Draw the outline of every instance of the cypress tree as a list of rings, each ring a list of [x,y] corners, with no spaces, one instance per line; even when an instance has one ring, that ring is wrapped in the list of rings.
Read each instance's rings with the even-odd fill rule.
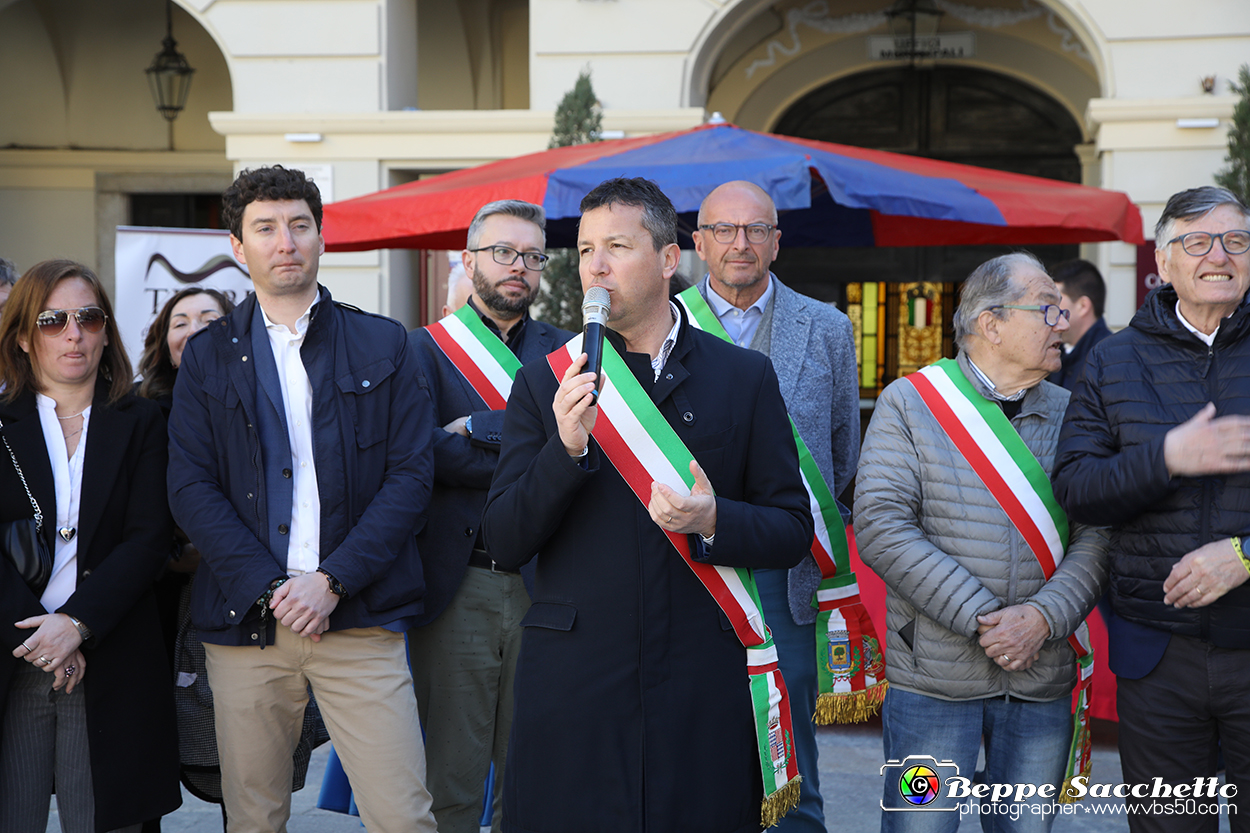
[[[602,113],[592,87],[589,72],[583,71],[579,75],[572,90],[566,93],[556,111],[553,134],[548,146],[550,148],[562,147],[600,141],[602,122]]]
[[[541,320],[574,332],[580,331],[582,326],[581,307],[583,297],[579,274],[579,259],[576,249],[557,249],[549,252],[551,258],[543,273],[543,281],[536,304]],[[548,148],[553,148],[600,141],[602,118],[600,106],[595,97],[588,72],[581,72],[574,86],[563,98],[555,114],[553,135]]]
[[[1235,105],[1231,127],[1228,134],[1228,154],[1224,160],[1229,164],[1215,176],[1216,183],[1228,189],[1238,196],[1244,204],[1250,204],[1250,65],[1242,65],[1239,71],[1239,81],[1232,85],[1233,91],[1240,95],[1240,101]]]

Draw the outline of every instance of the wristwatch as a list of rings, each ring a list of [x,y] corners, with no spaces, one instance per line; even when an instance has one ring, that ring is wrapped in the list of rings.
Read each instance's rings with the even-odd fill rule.
[[[473,433],[472,420],[472,413],[467,418],[465,424],[465,428],[467,433],[471,437]]]
[[[325,576],[328,581],[330,591],[342,599],[346,599],[349,595],[348,591],[336,578],[323,568],[318,568],[317,572]]]
[[[85,642],[91,639],[93,634],[89,628],[80,620],[73,616],[69,616],[70,621],[77,629],[83,642]]]

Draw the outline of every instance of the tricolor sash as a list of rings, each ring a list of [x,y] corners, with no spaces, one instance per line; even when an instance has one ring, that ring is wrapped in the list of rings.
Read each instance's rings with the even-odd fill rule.
[[[1054,497],[1049,478],[999,406],[981,395],[963,373],[955,360],[943,359],[905,378],[915,387],[931,413],[1024,538],[1048,580],[1063,559],[1069,540],[1068,518]],[[1078,680],[1074,700],[1074,728],[1060,803],[1076,802],[1068,789],[1075,775],[1090,776],[1089,704],[1092,696],[1093,654],[1087,626],[1083,623],[1067,640],[1077,656]]]
[[[501,410],[505,407],[515,375],[522,365],[519,360],[499,337],[492,333],[481,320],[480,316],[468,303],[457,311],[426,327],[437,345],[491,410]]]
[[[815,532],[811,550],[822,577],[816,595],[818,610],[816,629],[818,636],[816,661],[819,690],[814,721],[820,725],[864,721],[879,711],[887,686],[884,674],[884,660],[874,626],[860,598],[857,580],[850,567],[850,549],[854,546],[853,531],[845,526],[834,497],[791,417],[790,424],[799,454],[800,470],[815,523]],[[695,327],[733,343],[723,326],[695,285],[676,296]]]
[[[688,535],[665,531],[670,542],[730,621],[737,636],[746,649],[746,661],[765,796],[761,812],[761,826],[770,827],[798,804],[800,779],[794,747],[788,697],[771,634],[766,625],[751,570],[700,563],[691,558]],[[682,494],[689,494],[695,482],[688,468],[693,457],[609,342],[605,341],[602,362],[604,380],[597,404],[598,412],[592,434],[601,450],[645,507],[649,503],[653,481],[663,482]],[[573,360],[583,352],[581,334],[546,358],[557,379],[561,379]]]

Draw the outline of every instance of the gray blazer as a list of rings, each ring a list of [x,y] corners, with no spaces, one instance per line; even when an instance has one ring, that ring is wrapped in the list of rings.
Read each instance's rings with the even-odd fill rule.
[[[771,357],[779,380],[781,392],[789,413],[835,497],[854,480],[858,460],[860,439],[859,385],[852,326],[847,316],[834,306],[808,297],[787,287],[770,273],[775,288],[750,347]],[[789,603],[796,625],[815,622],[816,610],[811,604],[821,576],[813,558],[809,555],[789,572]],[[708,276],[698,283],[699,292],[707,298]]]

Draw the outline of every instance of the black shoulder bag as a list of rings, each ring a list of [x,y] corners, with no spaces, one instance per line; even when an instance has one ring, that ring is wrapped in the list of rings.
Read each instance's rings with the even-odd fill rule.
[[[26,584],[36,596],[41,596],[51,576],[53,564],[53,556],[42,534],[43,515],[37,502],[32,495],[21,468],[6,436],[0,434],[33,509],[34,517],[0,523],[0,549],[14,565]]]

